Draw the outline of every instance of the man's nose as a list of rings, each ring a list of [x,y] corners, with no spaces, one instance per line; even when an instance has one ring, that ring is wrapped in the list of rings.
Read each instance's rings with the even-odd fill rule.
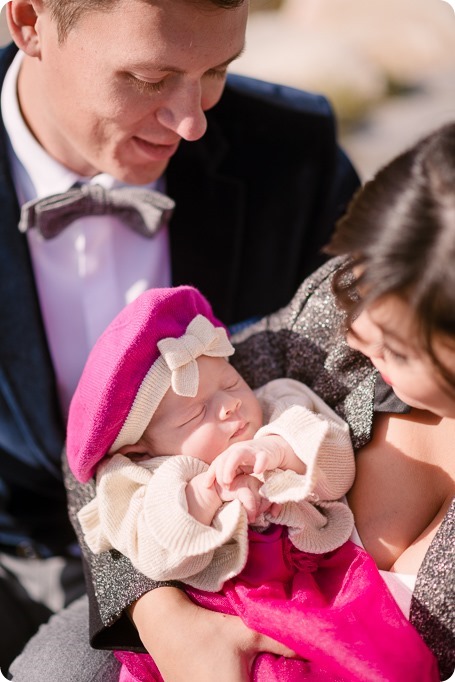
[[[207,127],[207,122],[205,114],[202,107],[202,94],[200,84],[191,84],[180,88],[169,100],[166,104],[159,108],[156,113],[156,118],[160,124],[176,133],[183,139],[190,141],[195,141],[202,137],[206,131]]]

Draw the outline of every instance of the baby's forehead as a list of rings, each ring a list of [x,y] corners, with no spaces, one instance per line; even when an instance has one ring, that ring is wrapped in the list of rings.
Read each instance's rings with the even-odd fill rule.
[[[208,355],[203,354],[197,358],[197,362],[200,370],[205,371],[206,369],[209,371],[214,371],[214,369],[221,372],[238,372],[230,363],[229,358],[225,357],[212,357]]]

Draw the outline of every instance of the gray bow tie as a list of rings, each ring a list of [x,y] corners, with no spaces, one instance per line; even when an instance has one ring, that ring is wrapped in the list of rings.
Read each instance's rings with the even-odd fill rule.
[[[175,205],[174,201],[162,193],[146,189],[125,187],[106,191],[101,185],[83,185],[73,187],[66,192],[41,199],[29,201],[22,206],[19,230],[24,232],[33,227],[37,229],[45,239],[50,239],[58,235],[67,225],[84,216],[115,215],[122,219],[128,227],[146,237],[152,237],[169,218]]]

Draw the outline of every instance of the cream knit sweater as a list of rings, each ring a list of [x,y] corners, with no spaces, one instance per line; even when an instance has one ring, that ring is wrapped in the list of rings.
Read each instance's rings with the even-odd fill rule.
[[[191,478],[207,469],[207,465],[196,458],[185,456],[154,457],[146,461],[133,462],[119,453],[101,462],[96,475],[97,494],[95,498],[79,511],[78,516],[88,546],[95,554],[114,549],[127,556],[139,571],[153,580],[180,580],[194,587],[209,591],[218,591],[226,580],[238,574],[246,563],[248,549],[246,512],[238,500],[224,503],[215,515],[211,526],[203,525],[188,514],[184,487]],[[277,379],[255,391],[264,411],[264,424],[254,437],[271,433],[283,436],[306,466],[306,475],[299,475],[292,471],[274,470],[263,475],[261,493],[271,501],[283,504],[279,516],[271,519],[266,513],[253,526],[259,530],[273,523],[287,525],[290,540],[297,548],[310,553],[322,553],[334,550],[350,537],[353,526],[352,514],[346,504],[340,500],[352,484],[355,472],[354,457],[347,425],[312,391],[302,383],[289,379]]]

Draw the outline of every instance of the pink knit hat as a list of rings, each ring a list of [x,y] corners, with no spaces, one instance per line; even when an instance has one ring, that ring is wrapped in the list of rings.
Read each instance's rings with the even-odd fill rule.
[[[164,395],[171,386],[178,395],[195,396],[198,389],[198,369],[196,358],[202,355],[225,357],[233,354],[234,350],[228,339],[224,326],[214,316],[210,305],[198,290],[189,286],[149,289],[121,311],[97,341],[90,354],[70,406],[67,431],[67,454],[70,468],[79,481],[86,482],[93,476],[97,464],[107,453],[116,451],[124,445],[136,443],[141,437]]]

